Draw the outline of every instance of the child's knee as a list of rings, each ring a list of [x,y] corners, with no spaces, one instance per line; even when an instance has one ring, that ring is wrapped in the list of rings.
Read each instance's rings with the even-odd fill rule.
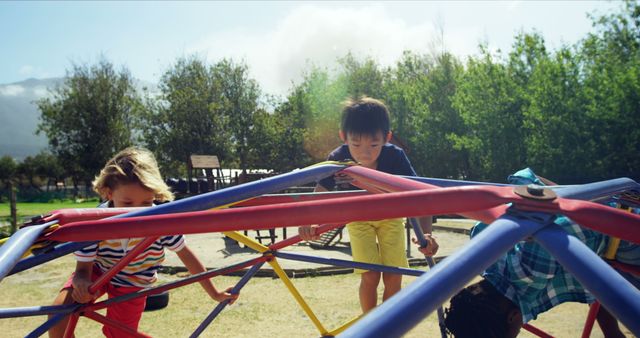
[[[383,282],[385,286],[397,286],[401,285],[402,281],[402,275],[400,274],[383,273]]]
[[[379,272],[373,271],[367,271],[361,274],[361,281],[365,284],[377,286],[379,283],[381,275]]]

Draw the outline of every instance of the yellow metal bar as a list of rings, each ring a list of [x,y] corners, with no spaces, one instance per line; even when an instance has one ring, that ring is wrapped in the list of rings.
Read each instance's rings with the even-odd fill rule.
[[[286,273],[280,266],[275,257],[268,262],[282,281],[292,294],[307,315],[309,317],[320,332],[321,336],[326,336],[328,332],[327,331],[308,305],[304,300],[301,295],[290,280]]]
[[[604,258],[609,260],[613,260],[615,259],[615,255],[618,249],[620,243],[620,239],[615,237],[610,237],[610,239],[605,253]],[[625,207],[620,204],[618,204],[618,208],[626,211],[631,212],[631,208]]]
[[[359,320],[363,315],[360,315],[356,317],[343,324],[343,325],[329,332],[328,336],[335,336],[342,332]]]
[[[229,231],[231,232],[223,232],[223,234],[239,242],[244,244],[252,249],[262,253],[269,251],[269,248],[244,235],[234,231]]]
[[[604,258],[608,259],[609,260],[613,260],[615,259],[615,255],[618,249],[620,243],[620,239],[615,237],[610,237],[610,238]]]
[[[349,166],[358,165],[358,163],[354,161],[324,161],[308,166],[307,168],[323,165],[332,164],[338,165],[342,165]]]

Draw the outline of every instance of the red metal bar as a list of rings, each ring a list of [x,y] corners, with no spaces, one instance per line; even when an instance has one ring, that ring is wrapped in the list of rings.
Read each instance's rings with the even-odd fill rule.
[[[151,338],[151,336],[142,333],[122,324],[122,323],[115,321],[95,312],[91,311],[88,311],[83,314],[87,317],[94,320],[104,325],[120,330],[125,333],[132,336],[136,337],[145,338]]]
[[[585,322],[581,338],[589,338],[591,334],[593,327],[594,324],[601,305],[598,301],[597,301],[592,304],[591,304],[589,309],[587,318]]]
[[[155,241],[158,237],[148,237],[139,243],[130,251],[116,264],[97,279],[89,288],[89,292],[92,294],[99,290],[102,286],[110,281],[112,277],[124,268],[124,267],[141,253]]]
[[[80,208],[76,209],[61,209],[55,210],[43,218],[43,222],[58,221],[59,225],[82,221],[87,221],[101,219],[115,216],[126,213],[142,210],[144,208]],[[367,191],[347,191],[343,192],[331,192],[311,193],[271,195],[265,195],[250,199],[233,205],[233,207],[240,207],[287,203],[330,199],[338,197],[342,197],[359,196],[369,194]]]
[[[570,218],[577,223],[581,225],[603,233],[640,244],[640,215],[629,213],[626,211],[587,201],[574,200],[558,198],[549,203],[537,204],[530,204],[526,198],[515,202],[516,206],[524,210],[542,211],[552,213],[562,214]]]
[[[159,215],[77,222],[60,227],[47,235],[47,239],[62,241],[86,241],[112,239],[127,237],[144,237],[166,235],[245,230],[327,223],[345,223],[353,221],[402,217],[414,217],[432,214],[444,214],[458,212],[483,210],[521,198],[508,187],[465,186],[448,188],[349,197],[318,201],[300,202],[263,206]],[[533,201],[540,204],[546,202]],[[460,196],[467,197],[460,200]]]
[[[367,195],[370,193],[366,191],[339,191],[337,192],[319,192],[295,194],[273,194],[260,196],[234,204],[233,207],[241,207],[265,205],[288,203],[307,201],[324,200],[339,197],[346,197]]]
[[[297,243],[302,240],[299,235],[296,235],[275,243],[269,246],[269,250],[278,250],[283,248]],[[324,224],[320,226],[316,230],[318,234],[321,234],[328,231],[339,227],[345,224],[343,223],[338,223],[334,224]]]
[[[524,198],[516,194],[511,187],[477,186],[456,187],[339,198],[326,200],[208,211],[203,211],[127,218],[77,222],[63,226],[51,232],[46,237],[53,240],[64,241],[88,241],[129,237],[143,237],[167,235],[246,230],[328,223],[346,223],[354,221],[455,213],[465,213],[489,209],[512,201],[520,208],[558,214],[562,213],[584,226],[625,239],[640,243],[640,216],[590,202],[557,198],[551,201],[546,201]]]
[[[77,312],[69,315],[69,319],[67,323],[63,337],[66,338],[73,338],[74,336],[74,332],[78,322],[79,318],[79,314]]]
[[[543,338],[554,338],[554,337],[539,329],[529,324],[523,324],[523,328],[528,331],[537,336]]]
[[[53,211],[49,215],[44,218],[45,222],[49,222],[54,220],[58,220],[58,224],[63,225],[68,223],[82,221],[100,219],[110,217],[121,214],[140,210],[144,208],[81,208],[77,209],[61,209]]]
[[[355,182],[351,183],[364,189],[375,191],[375,189],[390,192],[407,191],[429,189],[441,189],[440,187],[433,185],[404,178],[378,171],[372,170],[359,166],[351,166],[340,171],[355,179]],[[492,222],[506,211],[507,206],[499,206],[491,209],[471,212],[457,213],[467,218],[478,220],[488,224]]]

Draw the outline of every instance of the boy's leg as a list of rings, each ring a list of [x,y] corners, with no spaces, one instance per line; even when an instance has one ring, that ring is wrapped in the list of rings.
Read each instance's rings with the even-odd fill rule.
[[[75,302],[72,297],[72,293],[73,289],[72,281],[75,274],[74,272],[66,282],[63,286],[62,289],[54,301],[53,305],[62,305],[71,304]],[[61,320],[49,330],[49,337],[63,337],[69,320],[69,316],[67,316]],[[93,282],[98,278],[101,273],[94,265],[94,267],[91,278]],[[105,288],[103,287],[95,293],[98,299],[105,291]],[[55,315],[49,315],[48,318],[51,318]]]
[[[380,249],[380,253],[383,265],[398,267],[408,267],[408,262],[405,251],[405,238],[404,219],[389,219],[376,222],[377,235]],[[387,300],[401,289],[402,278],[402,274],[383,273],[382,276],[384,286],[383,301]]]
[[[133,329],[137,330],[143,312],[146,304],[146,296],[143,296],[127,301],[114,304],[107,308],[107,317]],[[140,290],[143,288],[131,287],[116,287],[111,284],[108,288],[108,292],[109,298],[112,298],[135,292]],[[103,326],[102,330],[106,337],[132,337],[119,329],[106,326]]]
[[[370,222],[355,222],[347,224],[349,235],[353,261],[375,264],[381,264],[381,260],[376,241],[376,234],[375,229]],[[364,313],[374,308],[377,303],[377,289],[380,279],[380,273],[378,272],[359,269],[355,269],[355,272],[361,274],[361,281],[359,289],[359,296],[361,307]]]
[[[366,271],[361,274],[361,281],[359,291],[359,296],[361,307],[364,314],[371,310],[377,306],[377,287],[379,283],[380,279],[380,273],[376,271]]]
[[[395,294],[401,289],[402,281],[402,274],[382,273],[383,282],[384,286],[383,301],[385,301]]]
[[[597,315],[597,321],[605,337],[606,338],[624,338],[625,336],[620,329],[618,323],[617,319],[611,315],[605,307],[601,305]]]
[[[49,337],[54,338],[63,337],[69,318],[69,316],[67,316],[61,320],[56,324],[49,329]],[[72,293],[72,288],[63,288],[55,299],[52,305],[64,305],[73,303],[73,299],[71,295]],[[49,315],[48,318],[50,319],[55,315]]]

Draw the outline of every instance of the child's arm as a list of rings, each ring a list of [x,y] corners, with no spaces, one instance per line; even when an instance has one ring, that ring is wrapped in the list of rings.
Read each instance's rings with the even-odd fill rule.
[[[191,274],[197,274],[205,271],[205,267],[187,246],[186,246],[179,251],[175,252]],[[227,288],[224,292],[219,292],[212,283],[210,279],[200,281],[200,283],[203,288],[209,295],[213,299],[219,302],[229,299],[231,304],[238,298],[238,294],[230,294],[231,287]]]
[[[93,267],[94,262],[92,261],[87,262],[77,261],[76,268],[74,276],[72,280],[73,289],[72,293],[72,297],[76,302],[81,303],[86,303],[90,301],[94,298],[93,294],[89,293],[89,288],[92,283],[91,279],[91,275]]]
[[[316,229],[317,229],[319,225],[306,225],[298,227],[298,232],[300,236],[303,240],[316,240],[320,238],[320,235],[316,233]],[[327,192],[328,190],[323,186],[319,184],[317,184],[314,190],[314,192]]]
[[[424,234],[424,237],[427,243],[427,246],[423,248],[421,246],[419,249],[420,252],[427,256],[433,256],[438,252],[439,246],[434,236],[432,236],[432,222],[433,218],[431,216],[419,217],[418,220]],[[416,238],[412,238],[412,241],[416,244],[420,244]]]

